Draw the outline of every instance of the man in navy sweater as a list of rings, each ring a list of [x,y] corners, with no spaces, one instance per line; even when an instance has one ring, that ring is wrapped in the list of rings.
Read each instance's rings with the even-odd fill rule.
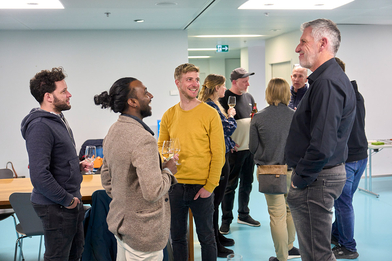
[[[356,100],[356,112],[354,124],[347,144],[348,146],[348,157],[345,164],[346,174],[346,182],[342,192],[339,198],[335,200],[334,206],[335,210],[335,220],[332,226],[332,232],[331,243],[335,245],[333,252],[337,260],[338,259],[356,259],[359,255],[356,246],[356,242],[354,238],[354,211],[352,203],[354,194],[358,187],[362,175],[367,165],[368,156],[367,154],[368,144],[365,132],[365,108],[363,96],[359,93],[356,81],[354,79],[351,83],[355,92]],[[341,67],[344,72],[345,70],[345,63],[335,56],[335,59]]]
[[[21,126],[22,135],[25,140],[29,159],[30,178],[33,185],[31,200],[34,208],[43,223],[45,243],[45,260],[80,260],[83,250],[84,239],[83,230],[84,209],[81,200],[80,185],[83,178],[80,170],[87,170],[92,168],[91,164],[84,161],[80,163],[76,150],[72,132],[61,111],[71,109],[70,100],[71,95],[68,91],[62,67],[54,68],[50,71],[44,70],[36,74],[30,81],[30,92],[40,104],[40,108],[33,109],[23,120]]]

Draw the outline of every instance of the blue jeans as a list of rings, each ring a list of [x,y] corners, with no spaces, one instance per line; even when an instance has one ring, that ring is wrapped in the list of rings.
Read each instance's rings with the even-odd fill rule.
[[[82,202],[73,209],[68,209],[60,205],[55,204],[51,205],[42,205],[33,203],[33,206],[37,214],[40,218],[42,222],[44,230],[45,248],[44,260],[47,261],[51,260],[60,261],[76,261],[80,260],[83,251],[84,239],[83,223],[84,215],[84,210]]]
[[[181,261],[188,260],[187,234],[188,220],[188,210],[191,208],[195,223],[197,235],[201,246],[202,258],[203,261],[217,261],[217,250],[213,227],[214,201],[213,193],[209,198],[198,198],[197,200],[193,200],[194,197],[203,186],[203,185],[180,184],[179,183],[172,186],[169,192],[171,211],[171,235],[174,261]]]
[[[289,205],[297,232],[302,261],[327,261],[336,260],[332,252],[330,243],[331,239],[332,220],[334,201],[338,198],[341,193],[345,183],[346,177],[345,168],[343,164],[330,169],[325,169],[320,172],[316,180],[306,188],[301,189],[290,187],[287,201]],[[293,171],[293,176],[296,175]]]
[[[348,163],[347,162],[345,166],[346,170],[346,182],[341,195],[334,203],[335,211],[335,221],[332,226],[332,235],[338,240],[339,244],[351,251],[356,252],[356,243],[354,237],[354,222],[355,218],[354,211],[352,203],[354,194],[357,189],[362,175],[367,165],[367,157],[365,159],[353,162]]]

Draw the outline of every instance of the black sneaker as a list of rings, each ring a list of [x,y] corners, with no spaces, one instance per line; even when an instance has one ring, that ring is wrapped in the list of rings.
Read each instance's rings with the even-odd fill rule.
[[[336,259],[354,259],[358,258],[359,255],[357,251],[354,252],[347,249],[343,246],[335,246],[332,250],[334,254]]]
[[[299,258],[301,257],[300,254],[300,250],[298,248],[294,247],[292,249],[288,251],[288,257],[287,259]]]
[[[228,258],[226,257],[230,254],[233,254],[234,252],[233,250],[226,248],[225,247],[221,245],[217,245],[218,258],[219,257],[224,258]]]
[[[238,217],[237,223],[242,224],[249,225],[247,226],[259,227],[261,225],[259,221],[254,220],[250,215],[249,215],[244,218],[242,218]]]
[[[269,261],[280,261],[276,258],[278,257],[271,257],[270,256]]]
[[[331,235],[331,244],[336,245],[334,246],[339,246],[338,240],[335,236]]]
[[[227,238],[223,235],[220,233],[218,233],[218,239],[220,243],[224,246],[232,246],[236,243],[235,242],[233,239]]]
[[[220,229],[220,233],[224,235],[228,234],[230,230],[230,224],[225,222],[222,222]]]

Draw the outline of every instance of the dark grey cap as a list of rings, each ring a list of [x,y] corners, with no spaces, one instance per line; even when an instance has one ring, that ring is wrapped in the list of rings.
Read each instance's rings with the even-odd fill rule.
[[[236,68],[238,69],[234,69],[231,74],[230,79],[231,81],[236,80],[240,78],[245,78],[251,75],[252,75],[256,74],[254,72],[250,73],[248,73],[245,69],[241,68]]]

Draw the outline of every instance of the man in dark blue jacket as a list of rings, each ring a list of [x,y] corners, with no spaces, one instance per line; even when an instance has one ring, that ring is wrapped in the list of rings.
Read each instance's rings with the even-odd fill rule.
[[[62,67],[54,68],[50,71],[44,70],[34,76],[30,81],[30,92],[40,104],[40,108],[33,109],[23,120],[21,126],[22,135],[25,140],[29,159],[30,178],[34,188],[32,192],[31,200],[34,208],[43,223],[45,243],[45,260],[79,260],[82,254],[84,241],[83,228],[84,209],[81,200],[80,186],[82,179],[81,170],[87,170],[92,167],[90,163],[79,161],[72,132],[62,112],[71,108],[70,101],[71,95],[68,91]]]
[[[307,69],[302,67],[298,65],[295,65],[293,69],[291,77],[292,83],[291,90],[290,88],[291,96],[290,101],[288,107],[292,108],[293,110],[297,110],[298,105],[308,89],[307,80]]]
[[[346,182],[342,192],[339,198],[335,200],[334,206],[335,210],[335,220],[332,226],[332,232],[331,243],[335,245],[333,252],[337,259],[356,259],[359,255],[356,246],[356,242],[354,238],[354,211],[352,203],[354,194],[358,187],[362,175],[367,165],[368,155],[367,156],[368,144],[365,132],[365,109],[363,96],[359,93],[356,81],[351,81],[356,97],[356,114],[354,124],[347,144],[348,146],[348,157],[345,164],[346,174]],[[345,63],[338,58],[335,57],[336,61],[341,67],[344,72],[345,70]]]
[[[348,152],[347,143],[353,124],[355,115],[355,94],[350,82],[346,75],[336,62],[334,57],[339,48],[341,39],[340,32],[335,23],[326,19],[319,19],[302,24],[301,28],[303,32],[300,42],[295,51],[299,54],[299,59],[301,66],[310,69],[313,73],[307,78],[310,86],[295,113],[292,121],[285,149],[286,162],[293,169],[292,182],[287,200],[290,207],[297,232],[302,261],[313,261],[317,260],[330,261],[335,260],[330,244],[331,240],[332,218],[334,200],[340,196],[346,180],[346,173],[344,163],[346,161]]]

